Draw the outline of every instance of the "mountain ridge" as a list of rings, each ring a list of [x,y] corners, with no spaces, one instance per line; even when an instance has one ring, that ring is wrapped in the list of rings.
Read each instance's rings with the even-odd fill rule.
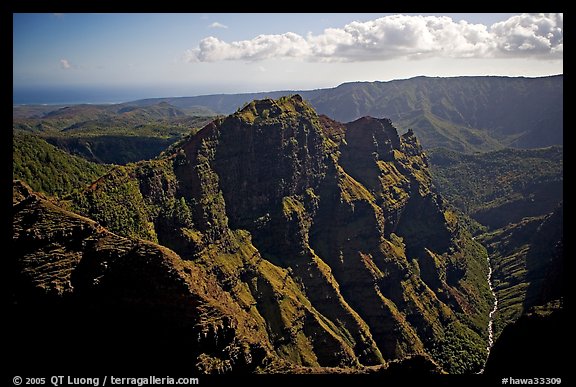
[[[17,248],[13,263],[14,278],[22,278],[22,265],[54,259],[70,249],[75,260],[85,246],[67,239],[77,231],[50,231],[67,225],[80,214],[117,235],[119,246],[132,246],[127,251],[139,251],[140,243],[161,244],[175,253],[172,259],[183,277],[187,269],[198,270],[198,283],[215,281],[214,297],[225,297],[230,308],[244,311],[236,318],[255,333],[247,341],[263,343],[257,357],[292,367],[335,367],[352,370],[381,367],[416,356],[451,373],[478,372],[486,358],[487,327],[491,296],[488,285],[486,252],[459,223],[457,216],[447,208],[433,187],[426,157],[412,130],[400,136],[390,120],[365,117],[344,125],[318,114],[298,95],[254,101],[230,116],[218,118],[158,159],[115,167],[92,184],[57,201],[61,209],[37,199],[14,204]],[[233,372],[238,366],[229,351],[219,354],[212,349],[221,347],[220,328],[214,329],[205,350],[193,343],[188,361],[204,372]],[[108,297],[129,294],[127,310],[139,309],[138,294],[122,286],[133,283],[131,272],[122,271],[102,282],[113,281],[106,289]],[[78,292],[73,283],[50,278],[58,273],[37,272],[41,279]],[[27,288],[39,287],[32,267],[25,269]],[[251,353],[252,346],[238,336],[241,353]],[[237,336],[224,325],[225,344]],[[198,311],[201,320],[211,321],[211,311]],[[47,244],[26,242],[40,234]],[[165,310],[169,322],[181,312]],[[251,369],[262,369],[257,360]]]
[[[458,151],[470,152],[493,150],[508,146],[523,148],[531,148],[562,144],[563,74],[541,77],[467,76],[457,77],[429,77],[423,76],[400,80],[365,82],[347,82],[333,88],[297,92],[309,101],[319,114],[325,114],[341,122],[349,122],[366,115],[390,119],[400,127],[413,129],[419,137],[424,147],[445,146]],[[147,99],[127,103],[137,105],[165,101],[180,107],[203,105],[218,113],[229,114],[251,100],[266,97],[275,98],[296,92],[292,91],[273,91],[255,93],[210,95],[191,97]],[[422,111],[414,116],[416,110]]]
[[[511,79],[526,80],[545,79],[563,77],[563,74],[553,74],[555,75],[537,76],[532,77],[522,76],[476,75],[464,76],[443,77],[437,76],[433,77],[424,75],[407,78],[397,79],[386,81],[351,81],[345,82],[333,87],[302,90],[292,89],[251,92],[235,93],[202,94],[198,95],[175,97],[153,97],[140,99],[119,103],[119,105],[138,106],[147,106],[156,104],[160,102],[166,102],[174,106],[189,106],[191,101],[196,101],[204,99],[221,99],[220,106],[222,106],[222,110],[216,110],[215,113],[222,114],[230,114],[252,100],[266,98],[278,98],[282,96],[292,95],[296,94],[301,95],[304,99],[313,98],[323,92],[337,89],[341,87],[349,87],[358,85],[387,84],[418,80],[471,79]],[[226,98],[235,99],[240,98],[243,102],[239,104],[235,102],[227,103]],[[218,105],[213,103],[206,105],[211,106]],[[199,104],[195,106],[203,106],[205,105]]]
[[[488,314],[492,300],[488,284],[486,251],[472,239],[432,186],[427,159],[412,130],[400,136],[390,120],[365,117],[344,125],[319,115],[299,96],[254,101],[228,117],[218,118],[159,159],[116,167],[85,189],[73,193],[59,205],[90,218],[122,237],[147,240],[171,248],[186,265],[197,266],[214,278],[233,303],[278,358],[295,366],[356,368],[383,365],[417,355],[431,358],[449,373],[478,372],[486,357]],[[212,353],[196,358],[200,365],[226,365],[227,357]],[[26,251],[15,255],[27,259]]]

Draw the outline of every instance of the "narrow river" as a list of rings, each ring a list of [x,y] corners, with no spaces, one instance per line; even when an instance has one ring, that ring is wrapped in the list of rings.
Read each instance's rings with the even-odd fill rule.
[[[487,257],[489,270],[487,278],[489,285],[494,301],[492,310],[489,314],[488,331],[488,344],[486,348],[487,349],[487,353],[486,362],[490,354],[491,349],[493,345],[493,324],[494,314],[496,313],[498,304],[498,300],[496,296],[492,282],[492,268],[489,256],[488,259]],[[486,363],[485,361],[484,367],[480,370],[479,374],[483,374]]]

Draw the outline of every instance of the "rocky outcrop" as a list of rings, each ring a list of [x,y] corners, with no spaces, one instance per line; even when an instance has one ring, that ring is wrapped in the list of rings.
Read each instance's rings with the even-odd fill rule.
[[[101,364],[127,370],[126,357],[139,367],[147,365],[155,367],[185,365],[207,373],[241,372],[252,371],[259,367],[271,351],[266,334],[254,328],[255,322],[230,297],[212,276],[200,267],[184,261],[169,249],[146,241],[127,239],[111,233],[92,220],[64,210],[32,191],[21,182],[14,182],[13,247],[9,268],[11,307],[17,331],[23,334],[15,339],[19,344],[16,351],[30,360],[41,359],[40,365],[44,367],[70,365],[85,366],[84,360],[75,356],[94,345],[107,353]],[[30,348],[47,348],[42,345],[50,345],[51,358]],[[170,352],[180,347],[183,352]]]
[[[148,262],[147,253],[137,254],[143,246],[158,246],[121,238],[130,259],[109,260],[116,274],[108,277],[110,300],[128,300],[136,305],[156,305],[146,310],[174,321],[174,309],[191,317],[175,320],[207,322],[207,344],[194,344],[198,367],[204,371],[237,369],[250,370],[269,355],[276,363],[260,369],[271,370],[280,363],[290,367],[334,367],[360,370],[367,366],[384,366],[391,361],[430,358],[446,371],[456,373],[479,371],[486,355],[486,329],[492,297],[487,282],[486,252],[459,224],[457,216],[446,207],[432,186],[426,157],[411,130],[401,137],[389,120],[366,117],[345,125],[319,115],[297,95],[276,100],[254,101],[232,115],[214,121],[161,159],[120,167],[60,204],[94,219],[118,234],[147,239],[173,249],[172,272],[179,284],[176,290],[146,272],[146,267],[130,269],[127,262]],[[203,307],[185,309],[186,302],[170,300],[203,299]],[[82,250],[66,259],[77,266],[84,261]],[[139,300],[151,287],[156,298]],[[214,291],[202,294],[206,281]],[[241,353],[244,361],[235,361],[232,354]],[[123,276],[132,287],[124,289]],[[72,286],[74,295],[83,287]]]

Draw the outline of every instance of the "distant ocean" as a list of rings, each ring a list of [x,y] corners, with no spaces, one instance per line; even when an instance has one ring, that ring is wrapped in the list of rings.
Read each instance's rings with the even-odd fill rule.
[[[33,88],[13,88],[13,105],[38,104],[54,105],[69,104],[107,104],[127,102],[145,98],[166,97],[173,97],[181,95],[198,95],[190,90],[190,94],[181,94],[182,90],[177,91],[164,88],[125,88],[121,89],[101,88],[76,88],[37,87]]]

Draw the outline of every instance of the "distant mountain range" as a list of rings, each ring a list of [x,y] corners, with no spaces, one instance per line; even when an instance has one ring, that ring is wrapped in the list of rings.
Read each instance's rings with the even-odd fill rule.
[[[563,144],[563,75],[536,78],[480,76],[473,77],[435,78],[423,77],[385,82],[356,82],[346,83],[334,88],[305,91],[278,91],[238,94],[221,94],[187,97],[145,99],[113,105],[33,106],[15,106],[13,110],[14,127],[21,130],[36,131],[41,127],[56,128],[62,131],[64,127],[85,133],[87,126],[100,128],[121,123],[125,126],[158,120],[183,123],[191,116],[210,116],[231,114],[254,99],[275,98],[298,93],[319,112],[342,122],[350,122],[365,116],[391,119],[402,134],[411,127],[425,148],[443,147],[464,153],[485,152],[509,147],[522,148],[537,148]]]
[[[180,109],[210,109],[216,114],[230,114],[253,99],[274,98],[297,93],[310,102],[317,112],[343,122],[349,122],[367,115],[382,118],[390,118],[402,132],[411,127],[425,148],[442,146],[456,151],[469,152],[497,150],[504,147],[533,148],[563,144],[563,75],[535,78],[482,76],[470,77],[436,78],[422,77],[384,82],[356,82],[346,83],[334,88],[308,91],[279,91],[239,94],[223,94],[188,97],[146,99],[130,102],[125,105],[148,106],[166,102]]]

